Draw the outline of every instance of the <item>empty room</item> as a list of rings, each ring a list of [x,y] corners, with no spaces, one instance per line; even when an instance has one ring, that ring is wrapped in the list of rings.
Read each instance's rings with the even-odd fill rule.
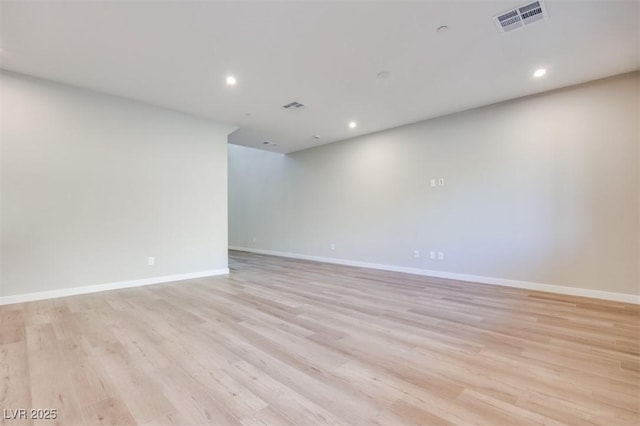
[[[640,425],[640,2],[635,0],[363,1],[58,1],[0,0],[0,425],[598,425]]]

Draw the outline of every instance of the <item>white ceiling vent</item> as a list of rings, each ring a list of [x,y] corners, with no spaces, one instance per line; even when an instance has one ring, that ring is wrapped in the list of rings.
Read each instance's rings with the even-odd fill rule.
[[[548,18],[546,7],[542,0],[538,0],[524,5],[518,8],[507,11],[493,18],[500,31],[504,33],[521,28],[538,21]]]
[[[284,107],[281,108],[288,109],[298,109],[304,107],[304,105],[298,102],[295,101],[282,106]]]

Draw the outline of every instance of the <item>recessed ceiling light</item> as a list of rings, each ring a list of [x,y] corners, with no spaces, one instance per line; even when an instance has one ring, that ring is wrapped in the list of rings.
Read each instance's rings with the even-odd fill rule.
[[[253,114],[249,112],[247,112],[243,114],[247,117],[249,117]]]
[[[316,139],[320,139],[321,138],[320,135],[313,135],[313,138]]]
[[[226,77],[226,84],[230,86],[232,86],[236,84],[237,82],[236,78],[234,76],[230,75]]]
[[[443,26],[438,27],[436,31],[439,33],[444,33],[448,31],[449,27],[445,25],[441,25]]]
[[[355,121],[351,121],[350,123],[349,121],[349,128],[353,129],[357,127],[357,123]]]
[[[539,78],[545,75],[547,71],[543,68],[536,70],[533,75],[534,77]]]
[[[382,71],[378,73],[377,76],[378,79],[385,79],[389,77],[390,73],[387,71]]]

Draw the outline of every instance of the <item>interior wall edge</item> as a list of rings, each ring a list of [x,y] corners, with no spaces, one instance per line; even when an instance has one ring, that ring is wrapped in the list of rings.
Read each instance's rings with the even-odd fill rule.
[[[1,169],[0,188],[2,198],[0,247],[1,251],[0,304],[46,298],[191,278],[182,274],[228,269],[227,164],[227,138],[232,126],[110,95],[14,73],[1,71],[0,76],[2,87]]]

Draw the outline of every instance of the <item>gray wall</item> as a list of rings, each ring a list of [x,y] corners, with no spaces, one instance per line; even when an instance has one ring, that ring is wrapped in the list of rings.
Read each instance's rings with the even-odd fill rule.
[[[4,296],[227,268],[227,136],[232,127],[114,97],[98,94],[11,73],[2,73],[1,207],[1,249],[0,296]],[[155,256],[155,266],[147,266],[147,256]]]
[[[229,170],[230,246],[269,250],[390,265],[639,295],[639,128],[639,76],[635,73],[473,110],[299,152],[287,156],[230,145]],[[445,178],[445,187],[430,188],[430,178]],[[431,250],[444,252],[445,260],[430,260],[428,255]],[[419,250],[421,258],[414,258],[414,250]]]

